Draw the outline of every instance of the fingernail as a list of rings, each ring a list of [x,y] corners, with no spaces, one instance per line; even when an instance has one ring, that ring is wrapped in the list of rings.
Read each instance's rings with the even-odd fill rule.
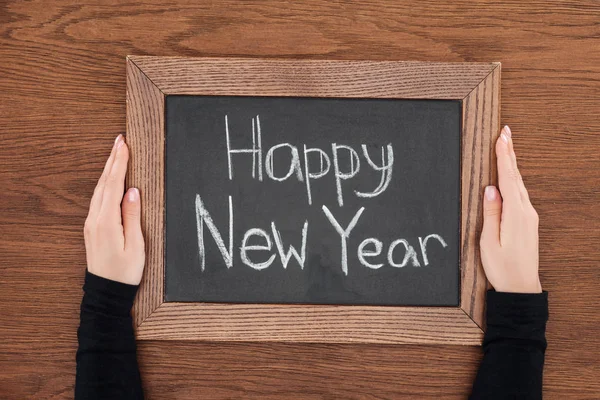
[[[117,147],[118,144],[121,140],[122,136],[120,133],[116,138],[114,142],[114,146]]]
[[[132,188],[134,189],[129,190],[128,197],[128,199],[130,202],[134,202],[138,200],[139,198],[139,190],[136,188]]]
[[[485,196],[488,201],[492,201],[496,199],[496,188],[493,186],[487,186],[485,189]]]
[[[503,129],[503,131],[509,139],[510,138],[512,137],[512,133],[511,130],[508,125],[505,125]]]
[[[501,138],[504,142],[508,144],[508,139],[507,135],[503,132],[501,134]]]

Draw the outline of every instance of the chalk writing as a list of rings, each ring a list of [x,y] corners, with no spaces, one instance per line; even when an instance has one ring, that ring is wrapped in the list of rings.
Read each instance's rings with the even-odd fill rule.
[[[380,147],[381,163],[376,162],[365,143],[360,144],[360,152],[349,145],[333,142],[329,148],[323,149],[304,143],[294,144],[285,142],[274,145],[263,153],[261,120],[258,114],[250,120],[252,148],[236,147],[232,146],[233,138],[241,137],[241,133],[231,134],[227,114],[224,120],[228,175],[230,181],[235,180],[234,169],[244,166],[251,169],[251,176],[259,185],[265,178],[280,183],[292,178],[301,183],[309,206],[320,206],[324,216],[339,237],[340,249],[339,265],[344,276],[349,274],[348,247],[353,231],[360,222],[361,216],[369,211],[366,205],[356,210],[350,220],[340,221],[324,202],[332,202],[343,209],[345,196],[353,195],[367,201],[383,194],[392,182],[394,163],[394,149],[391,143],[385,143]],[[271,267],[278,257],[282,268],[287,269],[289,265],[297,265],[302,271],[305,267],[310,220],[304,220],[297,244],[290,244],[294,236],[286,234],[286,245],[275,221],[269,221],[270,232],[260,227],[252,227],[246,230],[240,242],[239,255],[242,263],[255,270],[261,271]],[[438,242],[442,249],[447,247],[447,243],[439,234],[431,233],[418,238],[419,254],[406,238],[394,239],[385,252],[383,241],[375,237],[351,239],[361,241],[355,251],[359,264],[374,271],[386,266],[396,268],[430,266],[430,261],[427,251],[428,241],[433,240]],[[228,268],[233,268],[234,216],[232,195],[228,195],[228,241],[226,246],[223,236],[201,198],[200,194],[196,194],[195,205],[198,251],[202,272],[206,267],[206,246],[204,232],[207,229],[218,249],[224,264]],[[344,183],[361,173],[361,166],[371,170],[379,176],[377,185],[370,191],[344,191]],[[311,187],[312,182],[326,177],[331,173],[336,195],[336,199],[316,199]],[[276,152],[279,158],[288,160],[283,169],[279,163],[276,172],[274,160]]]

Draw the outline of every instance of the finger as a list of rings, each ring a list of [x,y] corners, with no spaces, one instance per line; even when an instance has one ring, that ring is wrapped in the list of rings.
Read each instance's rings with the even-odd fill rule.
[[[483,225],[481,236],[481,246],[500,246],[500,231],[502,211],[502,199],[498,191],[495,186],[487,186],[485,189],[483,203],[484,214]]]
[[[513,155],[511,135],[510,131],[508,127],[504,127],[496,143],[497,164],[499,187],[502,197],[507,204],[515,203],[516,204],[521,202],[521,190],[519,185],[520,175],[516,164],[513,160]]]
[[[139,192],[138,188],[130,188],[126,193],[123,199],[122,206],[122,212],[123,226],[125,241],[125,250],[134,249],[143,249],[144,245],[144,240],[141,227],[141,204]]]
[[[115,140],[109,156],[106,162],[102,173],[94,190],[92,198],[90,202],[89,216],[97,216],[99,212],[101,205],[102,199],[106,178],[109,172],[112,167],[115,157],[117,144],[122,139],[122,135],[120,133]]]
[[[521,197],[523,204],[531,204],[529,196],[528,191],[525,186],[522,177],[520,180],[520,191]]]
[[[127,169],[127,164],[129,155],[127,146],[122,139],[117,145],[115,157],[113,164],[106,178],[101,207],[100,212],[100,217],[120,223],[121,221],[121,211],[120,206],[123,198],[125,177]]]
[[[516,153],[514,150],[514,144],[512,140],[512,131],[508,126],[504,126],[504,131],[507,135],[509,139],[508,143],[510,148],[510,156],[513,168],[517,172],[518,176],[518,183],[519,191],[521,199],[525,204],[529,202],[529,198],[528,193],[523,181],[522,176],[518,168]]]

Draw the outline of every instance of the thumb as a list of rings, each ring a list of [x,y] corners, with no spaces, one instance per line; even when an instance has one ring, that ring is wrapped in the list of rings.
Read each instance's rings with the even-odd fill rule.
[[[483,246],[496,246],[500,244],[500,230],[502,211],[502,200],[499,192],[495,186],[487,186],[485,190],[483,203],[484,215],[480,244]]]
[[[137,188],[130,188],[125,194],[122,204],[122,212],[123,226],[125,241],[125,249],[128,250],[128,249],[132,250],[136,248],[144,248],[144,241],[141,226],[141,205],[139,191]]]

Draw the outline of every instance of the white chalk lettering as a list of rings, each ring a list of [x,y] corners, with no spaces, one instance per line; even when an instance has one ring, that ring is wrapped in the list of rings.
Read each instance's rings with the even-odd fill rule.
[[[348,275],[348,250],[352,258],[355,250],[360,265],[375,271],[389,266],[395,268],[428,266],[434,263],[428,251],[438,250],[438,243],[432,250],[430,241],[437,242],[445,249],[448,245],[440,235],[434,233],[423,237],[415,236],[410,238],[411,243],[400,236],[387,247],[388,243],[377,238],[377,232],[362,236],[362,230],[354,230],[366,208],[353,205],[352,200],[362,203],[381,195],[390,187],[395,167],[395,150],[397,159],[402,148],[399,140],[396,150],[392,143],[356,143],[351,146],[332,142],[322,143],[321,132],[309,132],[305,137],[317,137],[323,148],[313,147],[308,143],[280,140],[263,148],[260,116],[256,115],[246,127],[243,135],[236,131],[239,124],[229,125],[228,115],[224,114],[228,175],[230,182],[234,178],[234,162],[238,179],[245,177],[251,165],[252,182],[261,185],[258,196],[253,197],[253,192],[244,186],[238,191],[246,193],[250,202],[254,198],[267,208],[282,201],[294,208],[298,200],[302,201],[305,189],[309,215],[313,215],[312,205],[319,206],[340,238],[341,253],[340,264],[343,275]],[[229,238],[225,238],[226,225],[219,230],[198,193],[195,200],[198,251],[202,272],[206,267],[207,247],[204,235],[205,225],[210,233],[227,268],[232,268],[234,256],[237,263],[238,244],[242,263],[256,270],[268,269],[278,257],[284,270],[292,263],[297,264],[302,271],[311,255],[308,246],[308,229],[310,218],[305,217],[299,243],[296,234],[286,229],[279,231],[273,217],[269,217],[270,226],[265,229],[244,227],[245,233],[242,238],[234,237],[232,196],[229,196]],[[345,206],[357,210],[344,228],[327,208],[337,201],[338,208]],[[277,198],[277,193],[262,193],[272,186],[269,181],[286,182],[284,193]],[[381,212],[373,216],[371,228],[377,229],[380,218],[388,218]],[[274,133],[275,139],[289,137],[289,132]],[[297,179],[298,194],[289,192]],[[421,255],[415,250],[418,237]],[[247,136],[251,126],[252,146]],[[250,206],[243,209],[249,212],[256,211]],[[295,214],[301,211],[292,209],[288,212]],[[345,224],[347,217],[338,216]],[[238,190],[228,185],[223,185],[234,191]],[[253,218],[241,218],[246,223]],[[349,249],[355,243],[359,243],[358,247]],[[234,238],[236,242],[235,250],[233,244]],[[303,208],[306,213],[306,203]]]
[[[420,267],[419,261],[417,257],[417,254],[412,246],[404,239],[397,239],[391,243],[388,253],[388,263],[393,267],[401,268],[405,266],[410,259],[412,262],[412,266],[416,267]],[[406,250],[404,258],[401,264],[395,263],[393,259],[393,252],[395,248],[398,244],[403,244]]]
[[[233,180],[233,169],[231,157],[232,154],[247,153],[252,154],[252,177],[255,178],[255,171],[257,172],[259,181],[262,181],[262,146],[260,122],[259,115],[256,116],[256,133],[255,130],[255,118],[252,119],[252,138],[253,144],[252,149],[243,148],[241,149],[231,149],[229,128],[227,115],[225,115],[225,126],[227,150],[228,164],[229,180]]]
[[[264,230],[257,228],[252,228],[247,231],[243,237],[242,244],[240,248],[240,255],[243,263],[252,268],[256,270],[262,270],[268,268],[272,263],[275,258],[275,254],[272,254],[267,261],[259,263],[255,263],[250,260],[247,254],[248,250],[263,250],[270,251],[272,246],[271,240],[269,235]],[[249,245],[247,244],[249,240],[252,236],[257,236],[265,238],[266,242],[266,245]]]
[[[338,203],[341,208],[343,205],[343,193],[341,183],[342,180],[347,180],[355,176],[359,172],[360,168],[360,160],[358,154],[352,147],[344,145],[339,145],[335,143],[332,143],[333,162],[334,168]],[[339,163],[338,152],[339,149],[344,149],[348,151],[350,155],[350,167],[351,167],[349,172],[344,172],[340,171],[340,167]],[[356,169],[353,167],[356,162]]]
[[[284,250],[283,242],[279,231],[277,231],[275,223],[271,221],[272,232],[279,255],[280,256],[283,268],[286,269],[289,262],[292,256],[296,259],[301,268],[304,269],[305,258],[306,254],[306,243],[308,227],[308,220],[306,220],[303,227],[301,241],[302,239],[301,248],[301,255],[299,255],[296,249],[290,244],[287,254]]]
[[[383,245],[381,241],[375,238],[367,238],[361,242],[358,248],[357,253],[359,261],[365,266],[372,269],[380,269],[383,265],[382,263],[378,264],[372,264],[366,261],[365,257],[372,257],[380,255],[382,250]],[[374,251],[369,251],[364,248],[372,243],[375,247]]]
[[[419,236],[419,241],[423,259],[424,261],[425,266],[429,265],[429,261],[427,255],[426,247],[427,245],[427,241],[432,238],[433,238],[437,240],[441,243],[443,248],[447,247],[447,244],[442,237],[436,234],[430,234],[423,239]]]
[[[341,240],[341,254],[342,270],[346,276],[348,275],[347,250],[347,240],[351,232],[354,228],[358,221],[361,215],[364,210],[364,206],[360,208],[352,219],[347,228],[343,229],[325,205],[323,205],[322,209],[332,225],[340,236]]]
[[[380,166],[376,165],[370,158],[366,145],[362,144],[363,153],[369,165],[375,170],[381,172],[381,176],[380,183],[374,191],[370,193],[355,191],[355,193],[358,197],[369,198],[375,197],[384,192],[391,181],[394,160],[393,149],[391,143],[387,145],[388,163],[385,162],[385,151],[383,146],[382,149],[382,165]]]
[[[307,148],[305,143],[304,148],[304,160],[305,168],[306,188],[308,200],[308,204],[312,205],[311,187],[310,182],[311,179],[315,180],[323,177],[329,172],[331,163],[329,158],[327,154],[322,150],[318,148]],[[315,152],[319,153],[320,164],[320,168],[318,172],[312,171],[309,166],[309,154]],[[324,168],[324,159],[326,162],[326,168]]]
[[[297,148],[288,143],[282,143],[275,146],[271,147],[267,153],[265,161],[265,166],[266,174],[272,179],[276,181],[284,181],[290,177],[295,169],[297,178],[299,181],[303,181],[303,177]],[[274,173],[273,157],[273,153],[278,149],[284,147],[288,147],[291,152],[291,160],[290,164],[289,169],[285,176],[281,177],[276,177]]]
[[[232,197],[229,195],[229,247],[227,251],[221,235],[204,205],[199,194],[197,194],[196,197],[195,202],[197,229],[198,248],[202,271],[205,271],[206,256],[204,244],[203,225],[207,226],[222,256],[227,268],[231,268],[233,264],[232,256],[233,244],[233,220]]]

